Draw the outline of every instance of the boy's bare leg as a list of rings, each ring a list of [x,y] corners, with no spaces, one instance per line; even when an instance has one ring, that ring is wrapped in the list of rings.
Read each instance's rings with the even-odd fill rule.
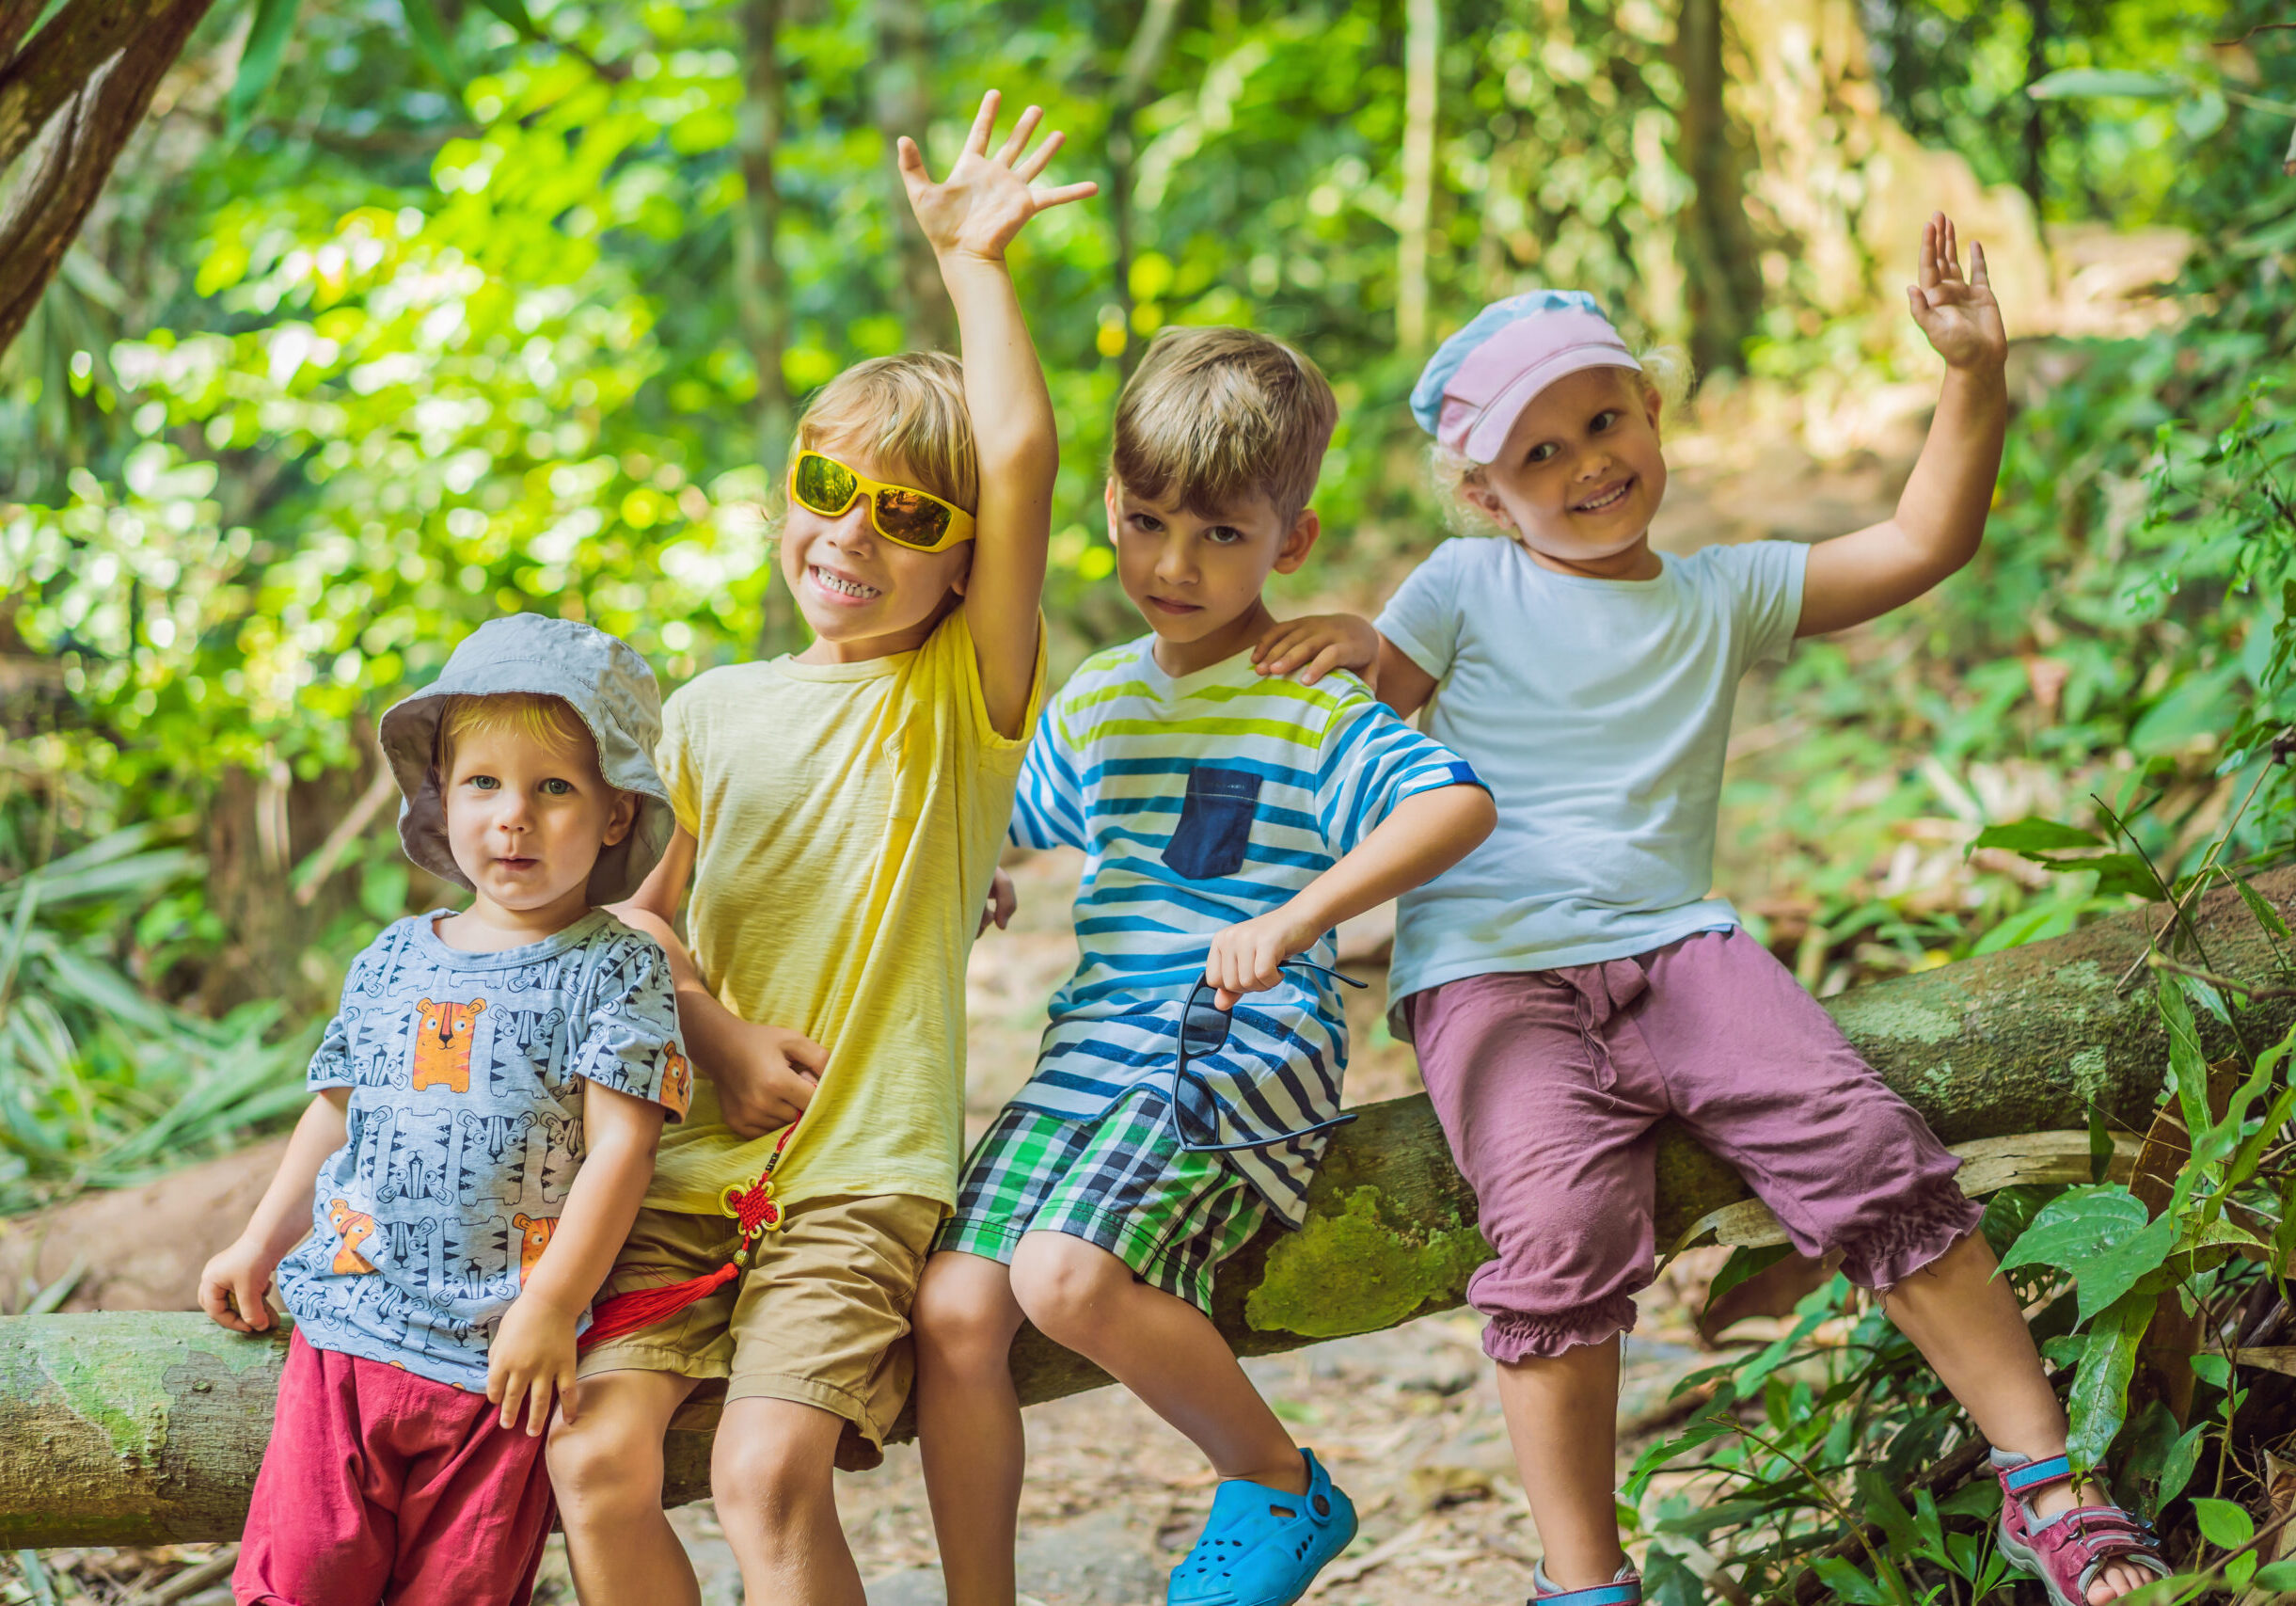
[[[838,1519],[833,1481],[834,1455],[844,1419],[812,1405],[750,1396],[726,1406],[712,1449],[712,1487],[716,1515],[742,1571],[746,1599],[781,1606],[866,1606],[862,1582]]]
[[[1241,1478],[1305,1496],[1308,1482],[1299,1449],[1247,1377],[1211,1319],[1187,1301],[1140,1282],[1119,1258],[1081,1239],[1053,1232],[1024,1234],[1011,1268],[1011,1288],[1023,1312],[1048,1337],[1100,1365],[1205,1453],[1221,1478]]]
[[[1025,1464],[1025,1439],[1020,1405],[1009,1369],[1009,1347],[1024,1319],[1005,1266],[987,1257],[948,1249],[927,1262],[914,1307],[919,1443],[949,1606],[1014,1606],[1018,1507]]]
[[[2038,1460],[2065,1453],[2067,1426],[2010,1284],[1994,1275],[1998,1264],[1981,1233],[1972,1232],[1883,1296],[1884,1309],[1922,1353],[1994,1447]],[[2030,1497],[2032,1505],[2046,1519],[2079,1504],[2105,1503],[2104,1489],[2059,1483]],[[2109,1564],[2090,1588],[2089,1599],[2098,1606],[2152,1581],[2152,1575],[2124,1563]]]
[[[1497,1386],[1512,1448],[1539,1536],[1545,1574],[1561,1590],[1590,1588],[1612,1581],[1625,1558],[1619,1543],[1614,1490],[1616,1482],[1616,1419],[1620,1375],[1620,1340],[1615,1336],[1599,1344],[1576,1345],[1553,1358],[1531,1358],[1497,1364]]]
[[[664,1437],[672,1417],[695,1386],[695,1380],[666,1372],[620,1370],[581,1379],[577,1420],[554,1422],[545,1455],[563,1523],[571,1569],[582,1606],[700,1606],[699,1585],[689,1561],[662,1508]]]

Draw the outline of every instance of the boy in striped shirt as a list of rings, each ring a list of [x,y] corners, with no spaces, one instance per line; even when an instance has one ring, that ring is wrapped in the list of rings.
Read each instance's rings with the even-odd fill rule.
[[[1490,797],[1462,759],[1400,722],[1351,674],[1328,674],[1313,686],[1260,673],[1255,645],[1276,626],[1261,596],[1268,576],[1301,566],[1320,533],[1308,501],[1337,416],[1331,390],[1311,361],[1278,342],[1240,329],[1193,328],[1160,335],[1119,400],[1107,503],[1120,581],[1153,633],[1089,659],[1043,715],[1020,781],[1011,839],[1026,847],[1074,846],[1088,855],[1075,911],[1080,967],[1054,997],[1037,1071],[974,1151],[916,1299],[919,1438],[951,1606],[1011,1606],[1024,1438],[1006,1353],[1023,1319],[1109,1372],[1203,1450],[1222,1479],[1203,1537],[1172,1577],[1168,1601],[1195,1606],[1288,1606],[1354,1534],[1354,1508],[1259,1398],[1208,1315],[1214,1270],[1272,1216],[1294,1226],[1340,1102],[1347,1029],[1334,972],[1337,924],[1442,872],[1480,843],[1495,822]]]

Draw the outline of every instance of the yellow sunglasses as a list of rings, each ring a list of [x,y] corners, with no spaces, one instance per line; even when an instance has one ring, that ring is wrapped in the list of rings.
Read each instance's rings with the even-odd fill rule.
[[[900,546],[928,554],[942,551],[974,536],[974,516],[929,492],[871,480],[845,464],[817,452],[804,450],[790,465],[788,489],[793,501],[825,517],[838,517],[850,507],[857,495],[869,497],[872,526],[880,536]]]

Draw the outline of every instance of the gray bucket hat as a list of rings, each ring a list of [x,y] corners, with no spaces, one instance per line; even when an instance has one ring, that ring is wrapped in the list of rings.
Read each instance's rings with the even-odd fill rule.
[[[636,819],[623,841],[602,850],[588,886],[592,905],[613,903],[633,894],[660,859],[675,829],[672,803],[651,758],[661,731],[658,688],[649,666],[628,644],[585,624],[529,612],[489,621],[459,644],[436,681],[389,708],[380,723],[380,744],[403,794],[398,828],[404,851],[421,868],[467,887],[472,883],[453,861],[434,763],[439,724],[451,696],[533,693],[559,697],[573,708],[592,735],[605,782],[639,797]]]

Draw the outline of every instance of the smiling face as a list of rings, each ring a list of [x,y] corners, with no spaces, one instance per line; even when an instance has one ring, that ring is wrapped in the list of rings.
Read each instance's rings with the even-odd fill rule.
[[[924,553],[885,539],[873,528],[869,498],[858,495],[842,515],[829,518],[791,500],[781,534],[780,560],[783,575],[816,641],[800,657],[806,662],[863,661],[920,646],[955,596],[963,595],[974,545],[968,540],[940,553]],[[906,463],[881,461],[847,444],[828,440],[811,446],[867,477],[893,485],[915,486],[923,483]]]
[[[1270,572],[1291,573],[1305,559],[1320,533],[1317,516],[1306,509],[1288,522],[1262,492],[1206,514],[1132,495],[1112,478],[1105,496],[1121,587],[1158,636],[1156,657],[1166,672],[1178,676],[1206,667],[1249,646],[1272,620],[1260,596]]]
[[[1657,567],[1647,545],[1648,529],[1664,496],[1667,473],[1658,433],[1660,403],[1633,370],[1600,366],[1566,375],[1537,394],[1519,413],[1497,457],[1462,487],[1463,494],[1513,534],[1543,564],[1567,572],[1614,579],[1648,578]]]
[[[473,884],[480,899],[475,911],[491,923],[523,928],[567,924],[588,908],[588,882],[601,851],[626,836],[634,820],[638,800],[604,782],[589,740],[546,739],[507,723],[482,725],[460,733],[454,740],[441,786],[450,847],[456,864]]]

